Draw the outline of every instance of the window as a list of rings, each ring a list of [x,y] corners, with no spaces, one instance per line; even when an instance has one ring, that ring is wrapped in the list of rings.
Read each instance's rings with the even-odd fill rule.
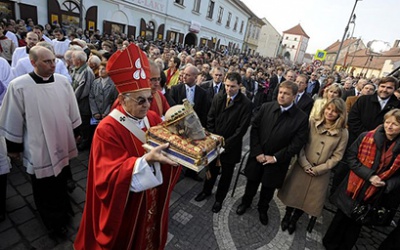
[[[238,21],[238,17],[236,17],[235,20],[235,22],[233,30],[236,31],[237,29]]]
[[[201,2],[201,0],[195,0],[194,2],[193,11],[199,13]]]
[[[228,27],[230,27],[231,17],[232,19],[232,14],[230,11],[228,14],[228,17],[226,25]]]
[[[287,40],[290,38],[286,37],[286,41]]]
[[[244,21],[242,20],[240,29],[240,33],[244,32],[243,31],[244,25]]]
[[[215,1],[214,0],[210,0],[208,7],[207,14],[207,18],[213,19],[211,18],[213,18],[213,14],[215,3]]]
[[[175,0],[175,3],[181,5],[183,5],[184,4],[184,0]]]
[[[220,6],[219,9],[217,23],[221,23],[223,15],[224,8]]]
[[[295,47],[295,45],[292,45],[293,50]]]
[[[294,38],[294,41],[297,41],[297,38]]]

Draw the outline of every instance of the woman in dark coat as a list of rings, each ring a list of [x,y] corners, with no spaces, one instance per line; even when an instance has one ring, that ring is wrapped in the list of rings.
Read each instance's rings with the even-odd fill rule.
[[[347,161],[351,171],[347,177],[341,184],[338,189],[332,197],[338,208],[338,210],[329,227],[323,239],[323,244],[327,250],[336,249],[344,250],[347,249],[352,249],[358,238],[362,225],[351,218],[351,213],[357,201],[362,201],[365,203],[373,204],[378,194],[384,189],[379,201],[382,206],[389,209],[396,209],[400,202],[400,198],[398,194],[400,187],[400,113],[400,109],[393,109],[384,115],[384,123],[374,130],[361,134],[349,149],[347,157]]]

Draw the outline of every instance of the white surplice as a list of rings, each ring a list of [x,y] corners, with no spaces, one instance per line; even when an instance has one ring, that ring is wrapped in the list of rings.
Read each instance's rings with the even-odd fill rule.
[[[77,127],[81,124],[81,120],[74,92],[66,77],[58,74],[54,74],[55,81],[51,83],[43,83],[37,84],[28,73],[11,81],[1,107],[0,112],[0,134],[4,136],[7,140],[17,143],[23,143],[23,162],[29,174],[35,174],[37,178],[42,178],[52,176],[57,176],[68,163],[70,159],[78,155],[73,129]]]

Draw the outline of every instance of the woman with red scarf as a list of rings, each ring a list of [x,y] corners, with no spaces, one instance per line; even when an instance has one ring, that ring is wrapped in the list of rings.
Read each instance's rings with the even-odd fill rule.
[[[365,204],[374,204],[379,193],[383,192],[379,199],[379,203],[384,207],[390,209],[396,209],[400,202],[400,197],[398,193],[400,189],[400,109],[393,109],[384,115],[384,123],[374,130],[361,134],[349,149],[347,157],[348,166],[352,169],[349,174],[332,197],[338,208],[337,212],[332,221],[323,239],[323,244],[327,250],[336,249],[344,250],[347,249],[352,249],[356,242],[362,227],[360,223],[351,218],[351,214],[354,207],[355,201],[361,201]]]

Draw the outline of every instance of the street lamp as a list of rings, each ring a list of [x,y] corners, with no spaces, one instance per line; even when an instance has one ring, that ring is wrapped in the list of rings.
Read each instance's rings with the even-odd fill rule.
[[[334,62],[332,66],[332,72],[334,69],[336,64],[341,50],[347,33],[348,31],[351,20],[352,20],[355,9],[358,2],[363,0],[355,0],[355,3],[349,19],[347,25],[346,25],[344,33],[336,56]]]

